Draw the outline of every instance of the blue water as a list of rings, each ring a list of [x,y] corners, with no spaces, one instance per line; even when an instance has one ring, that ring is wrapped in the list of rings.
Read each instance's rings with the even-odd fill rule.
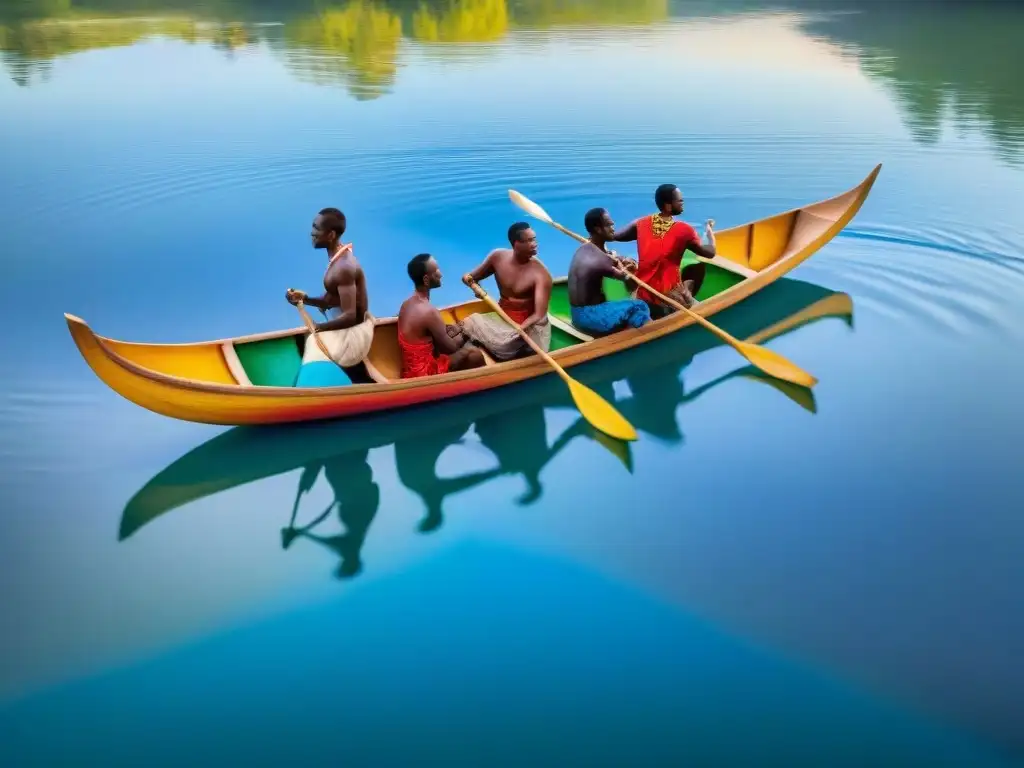
[[[1024,91],[1012,73],[1024,14],[1006,6],[792,2],[625,3],[480,0],[412,7],[368,1],[320,8],[304,3],[19,3],[0,13],[0,275],[9,296],[0,309],[0,569],[0,764],[339,764],[513,764],[1000,765],[1024,763],[1024,631],[1020,455],[1024,276]],[[418,251],[435,253],[447,278],[433,300],[445,305],[468,297],[459,281],[522,215],[506,196],[515,187],[576,231],[587,208],[604,204],[619,224],[650,211],[653,188],[669,179],[683,188],[688,222],[714,218],[720,229],[831,196],[856,184],[880,161],[884,168],[867,203],[845,231],[773,289],[717,319],[744,338],[824,299],[850,297],[853,317],[827,316],[764,342],[820,377],[812,398],[759,380],[734,351],[696,330],[580,371],[579,377],[613,399],[642,435],[625,455],[593,439],[556,377],[404,416],[260,432],[172,422],[122,400],[94,377],[68,336],[64,311],[117,339],[172,342],[217,338],[297,325],[285,288],[318,289],[324,258],[308,246],[309,222],[324,205],[344,209],[377,316],[392,314],[410,291],[404,264]],[[575,243],[538,223],[540,258],[562,275]]]

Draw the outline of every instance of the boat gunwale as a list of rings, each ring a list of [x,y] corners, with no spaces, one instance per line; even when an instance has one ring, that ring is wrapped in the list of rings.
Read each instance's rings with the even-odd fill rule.
[[[142,366],[127,359],[112,349],[111,344],[158,347],[202,347],[244,343],[293,336],[306,332],[305,326],[212,341],[159,344],[120,341],[97,335],[82,318],[65,313],[68,324],[77,323],[92,337],[103,354],[114,363],[134,375],[179,389],[215,394],[306,399],[325,396],[339,400],[374,394],[387,394],[424,388],[439,388],[473,379],[484,380],[505,373],[524,372],[510,381],[499,382],[498,386],[523,380],[552,370],[543,359],[533,356],[505,361],[497,361],[492,365],[431,376],[329,387],[291,387],[214,383],[162,373]],[[741,229],[762,220],[788,214],[798,214],[806,209],[856,193],[841,214],[798,251],[781,258],[761,271],[748,270],[753,274],[693,307],[695,314],[707,318],[749,296],[786,274],[812,255],[837,234],[859,211],[867,197],[882,166],[878,164],[859,184],[837,195],[748,223],[731,227],[723,232]],[[697,323],[696,318],[677,312],[637,328],[626,329],[551,352],[550,356],[567,368],[609,356]],[[450,312],[478,302],[475,298],[438,309]],[[377,319],[377,326],[397,324],[397,316]],[[560,276],[552,282],[559,284],[567,281],[567,276]],[[741,276],[739,271],[721,267]],[[730,261],[730,266],[742,267]]]
[[[458,382],[471,379],[485,379],[504,371],[512,371],[526,368],[551,369],[541,358],[529,357],[497,362],[493,365],[423,377],[391,380],[387,383],[356,383],[332,387],[292,387],[212,383],[166,374],[141,366],[123,357],[110,348],[108,341],[102,337],[92,334],[99,347],[111,361],[133,374],[178,388],[209,393],[308,398],[312,396],[352,397],[373,393],[388,393]],[[642,328],[629,328],[611,335],[577,343],[548,354],[566,368],[606,356],[654,339],[697,321],[687,316],[670,315],[647,324]],[[398,318],[382,318],[376,325],[393,325]],[[713,299],[731,292],[742,282],[716,295]],[[703,306],[716,312],[725,307],[710,307],[711,298]],[[456,308],[475,303],[473,300],[452,306]],[[583,350],[588,353],[577,360]]]

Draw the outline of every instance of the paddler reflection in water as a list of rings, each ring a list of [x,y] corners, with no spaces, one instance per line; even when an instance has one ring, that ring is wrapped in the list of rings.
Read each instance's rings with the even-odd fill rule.
[[[505,475],[521,475],[527,486],[525,493],[515,501],[519,506],[526,506],[540,499],[543,489],[539,478],[543,469],[558,451],[547,445],[547,430],[543,406],[534,405],[492,415],[394,443],[394,453],[398,477],[404,486],[421,497],[427,509],[418,527],[421,532],[435,531],[443,522],[442,504],[447,497]],[[449,478],[438,477],[436,469],[442,454],[450,447],[462,443],[471,426],[484,447],[490,451],[497,461],[497,467]]]
[[[482,444],[496,456],[503,474],[521,474],[528,488],[515,502],[522,507],[532,504],[541,498],[543,491],[540,476],[543,469],[557,452],[548,446],[546,423],[543,406],[526,406],[515,411],[492,415],[478,420],[475,424],[475,430]]]
[[[399,310],[397,324],[397,335],[402,358],[401,378],[416,378],[483,366],[485,361],[480,350],[469,344],[469,340],[457,325],[446,325],[438,309],[430,303],[430,290],[441,286],[442,273],[435,259],[430,254],[424,253],[416,256],[408,263],[407,272],[414,285],[414,294],[404,301]]]
[[[339,578],[351,578],[362,570],[361,550],[370,526],[378,510],[380,499],[380,489],[373,479],[373,473],[368,461],[369,448],[359,451],[340,455],[322,462],[311,463],[303,469],[289,527],[282,530],[282,546],[287,549],[294,539],[299,536],[322,543],[342,558],[335,575]],[[301,496],[312,488],[322,468],[335,497],[320,515],[308,524],[299,528],[294,527]],[[339,519],[345,529],[344,533],[331,536],[320,536],[310,531],[327,518],[337,504]]]
[[[421,498],[426,510],[417,527],[420,532],[429,533],[438,530],[444,522],[443,503],[448,496],[474,487],[501,475],[504,471],[501,466],[489,470],[473,472],[449,478],[437,477],[437,466],[441,456],[448,448],[460,443],[472,425],[469,421],[410,439],[397,441],[394,445],[395,462],[398,478],[403,485]]]
[[[535,233],[526,222],[516,222],[508,229],[508,237],[511,247],[492,250],[481,264],[462,278],[467,287],[493,274],[500,293],[499,306],[515,322],[546,352],[550,349],[551,332],[548,311],[552,285],[551,275],[542,263],[537,260],[537,242]],[[496,360],[504,361],[534,353],[519,333],[494,312],[472,314],[461,322],[463,332],[486,349]]]
[[[436,468],[443,452],[460,442],[474,423],[468,421],[394,442],[395,465],[400,483],[423,499],[427,511],[417,527],[423,533],[435,531],[443,524],[443,502],[449,496],[475,487],[503,475],[522,474],[528,489],[516,502],[523,507],[533,503],[543,495],[539,476],[544,467],[566,444],[548,448],[543,406],[536,405],[475,420],[475,430],[481,442],[496,457],[498,466],[450,478],[438,478]],[[362,571],[361,550],[380,505],[380,491],[368,462],[369,448],[306,464],[301,475],[289,525],[281,531],[283,548],[288,549],[297,537],[321,543],[342,559],[335,575],[339,578],[351,578]],[[301,497],[313,488],[322,468],[335,497],[322,513],[300,528],[295,526]],[[326,521],[336,506],[344,533],[319,536],[311,531]]]

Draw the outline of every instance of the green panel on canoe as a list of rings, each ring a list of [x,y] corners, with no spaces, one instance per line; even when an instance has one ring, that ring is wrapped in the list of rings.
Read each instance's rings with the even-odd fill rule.
[[[629,289],[622,281],[607,277],[603,279],[603,287],[607,300],[611,301],[615,301],[629,298]]]
[[[252,384],[260,386],[284,386],[289,387],[294,385],[302,362],[295,336],[235,344],[235,349],[241,363]]]
[[[703,301],[726,290],[743,281],[744,277],[716,266],[707,265],[704,281],[696,297],[698,301]],[[683,267],[690,263],[696,263],[696,258],[686,259],[692,255],[688,252],[684,255]]]
[[[553,352],[566,347],[574,346],[582,341],[552,325],[551,330],[551,339],[549,351]]]
[[[553,284],[549,302],[549,314],[559,318],[567,322],[570,320],[570,307],[568,299],[568,293],[567,284]]]

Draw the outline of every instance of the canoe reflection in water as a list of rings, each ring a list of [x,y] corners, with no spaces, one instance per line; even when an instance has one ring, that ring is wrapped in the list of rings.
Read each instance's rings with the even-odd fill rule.
[[[223,491],[302,468],[289,523],[280,533],[286,550],[299,538],[319,542],[341,558],[336,574],[340,579],[355,576],[362,570],[361,550],[371,525],[379,511],[381,496],[369,459],[370,450],[393,445],[398,480],[422,499],[425,510],[417,529],[425,534],[443,526],[445,499],[502,476],[521,475],[526,488],[516,502],[526,507],[543,498],[541,475],[546,465],[578,436],[605,445],[627,471],[632,471],[631,445],[609,439],[579,417],[549,445],[544,408],[574,407],[559,379],[543,377],[512,386],[499,393],[481,393],[403,413],[374,415],[345,421],[269,427],[235,427],[192,450],[152,478],[124,507],[119,537],[123,541],[168,511]],[[817,412],[812,391],[770,378],[751,367],[740,368],[687,394],[680,375],[695,355],[721,344],[717,337],[694,326],[654,342],[577,368],[580,379],[616,405],[641,434],[672,445],[684,440],[676,414],[680,406],[730,378],[743,377],[767,383],[810,412]],[[840,318],[852,326],[853,308],[850,296],[786,277],[742,303],[715,316],[721,327],[740,338],[760,344],[817,319]],[[452,477],[438,477],[437,464],[447,448],[464,443],[472,430],[497,466]],[[301,501],[322,474],[333,491],[334,500],[320,512],[299,525]],[[344,532],[330,536],[315,533],[336,511]],[[626,380],[632,396],[616,401],[612,382]]]

